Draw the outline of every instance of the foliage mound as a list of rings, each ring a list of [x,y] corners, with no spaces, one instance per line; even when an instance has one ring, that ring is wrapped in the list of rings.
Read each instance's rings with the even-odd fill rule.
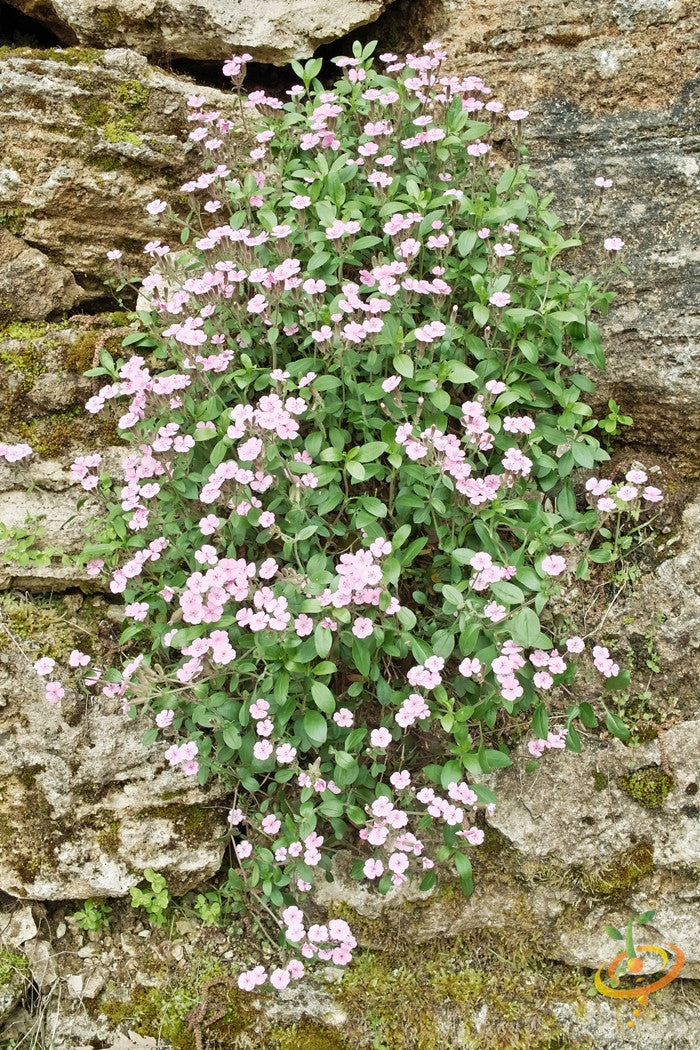
[[[610,301],[604,284],[623,244],[611,237],[601,277],[578,280],[559,265],[562,253],[578,245],[530,183],[522,137],[525,110],[506,111],[478,77],[445,75],[440,47],[431,43],[420,56],[380,56],[381,73],[371,63],[372,46],[337,61],[342,76],[330,90],[319,81],[320,59],[295,68],[301,80],[284,102],[259,91],[240,101],[240,127],[206,109],[203,96],[190,97],[191,140],[201,143],[205,170],[181,189],[189,210],[177,252],[154,238],[144,249],[156,265],[142,284],[144,330],[123,340],[138,355],[116,363],[106,351],[92,374],[109,380],[86,405],[91,413],[121,401],[120,432],[132,445],[121,487],[99,472],[99,455],[81,457],[72,468],[85,487],[103,492],[109,507],[108,532],[87,550],[91,572],[111,571],[111,590],[126,601],[125,642],[136,655],[92,687],[155,722],[145,741],[166,740],[168,761],[201,782],[224,776],[236,797],[229,817],[237,862],[224,889],[233,910],[282,908],[281,935],[305,957],[347,963],[355,942],[344,922],[306,928],[298,901],[340,845],[360,850],[353,875],[375,881],[381,893],[417,875],[423,890],[434,886],[440,868],[457,871],[466,892],[472,890],[469,851],[483,840],[479,810],[497,801],[478,777],[510,763],[509,744],[533,724],[535,756],[548,747],[580,748],[577,722],[593,727],[604,710],[609,730],[624,737],[624,725],[605,707],[603,690],[626,684],[606,648],[592,650],[603,694],[600,707],[556,701],[586,643],[549,612],[562,584],[615,556],[660,494],[639,469],[616,481],[590,476],[607,457],[584,397],[595,389],[576,361],[605,365],[595,315]],[[224,66],[239,90],[245,73],[245,55]],[[241,976],[241,987],[253,988],[268,977],[261,967]],[[174,217],[163,200],[147,206],[156,223]],[[299,964],[269,975],[276,988],[300,973]],[[48,699],[60,699],[61,685],[49,682]]]

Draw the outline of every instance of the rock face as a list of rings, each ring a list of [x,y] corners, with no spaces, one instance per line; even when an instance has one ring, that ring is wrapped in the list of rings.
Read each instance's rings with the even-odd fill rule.
[[[149,66],[146,59],[132,51],[116,50],[101,52],[85,50],[32,51],[21,49],[0,54],[0,95],[4,99],[0,144],[0,257],[11,259],[0,280],[0,320],[37,319],[71,308],[78,299],[104,295],[104,279],[109,272],[105,253],[118,245],[131,267],[143,270],[143,243],[163,234],[163,226],[144,212],[145,205],[157,196],[171,193],[198,164],[191,141],[183,143],[187,96],[193,92],[193,84]],[[231,97],[214,89],[196,89],[225,114],[231,107]],[[33,282],[40,275],[38,293],[27,293],[29,273]],[[65,268],[72,273],[85,292],[81,293]],[[10,247],[5,247],[8,232],[13,234]],[[45,255],[53,266],[47,269]]]
[[[70,309],[85,295],[76,283],[72,273],[65,266],[52,264],[45,254],[30,246],[0,227],[0,319],[37,319]]]
[[[98,3],[94,0],[10,0],[12,5],[50,28],[65,43],[101,48],[128,47],[150,56],[185,58],[209,62],[226,59],[234,52],[250,52],[256,61],[282,65],[296,58],[309,57],[319,46],[340,38],[358,27],[374,21],[392,0],[242,0],[211,0],[205,6],[190,0],[113,0],[109,3]]]
[[[490,929],[519,928],[537,941],[545,958],[594,969],[617,953],[604,928],[607,923],[624,927],[632,911],[657,910],[653,922],[643,930],[644,943],[668,942],[678,944],[686,954],[685,978],[700,978],[700,898],[697,891],[700,856],[700,811],[695,801],[698,790],[697,752],[700,745],[700,721],[679,724],[663,734],[663,754],[657,741],[631,750],[617,741],[586,744],[583,754],[551,753],[532,774],[523,772],[527,755],[516,757],[513,767],[493,775],[488,782],[500,800],[488,822],[494,831],[474,853],[475,891],[469,900],[400,889],[383,898],[346,878],[342,862],[335,869],[336,880],[314,890],[319,903],[332,910],[341,902],[362,916],[373,919],[379,943],[391,935],[415,942]],[[372,925],[366,926],[365,943],[373,944]]]
[[[48,705],[29,662],[8,649],[0,653],[0,891],[16,897],[43,900],[81,899],[122,896],[142,879],[144,869],[150,867],[166,876],[171,893],[182,893],[215,873],[221,864],[226,821],[214,793],[206,793],[163,764],[161,745],[145,748],[141,741],[143,729],[120,713],[106,711],[101,703],[88,701],[67,687],[62,710]]]
[[[608,398],[614,397],[635,420],[630,442],[682,457],[684,469],[695,478],[699,474],[695,452],[700,434],[700,320],[698,316],[698,227],[696,203],[699,187],[697,78],[699,40],[696,3],[691,0],[538,0],[519,6],[507,0],[432,0],[417,6],[410,0],[398,0],[375,28],[382,49],[418,48],[430,37],[439,39],[449,53],[451,72],[481,76],[508,108],[527,108],[526,140],[538,187],[555,192],[554,209],[571,229],[586,221],[582,232],[589,247],[565,256],[563,265],[582,274],[600,274],[605,263],[604,238],[621,236],[630,276],[616,272],[609,285],[617,294],[603,327],[609,370],[599,387],[598,406],[605,416]],[[615,182],[600,201],[592,180],[601,173]]]

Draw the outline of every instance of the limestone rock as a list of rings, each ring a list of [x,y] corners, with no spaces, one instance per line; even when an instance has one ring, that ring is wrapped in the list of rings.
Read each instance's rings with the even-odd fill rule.
[[[65,266],[55,264],[41,251],[29,245],[0,227],[0,322],[4,319],[34,320],[69,310],[84,296],[83,290],[77,285],[73,275]]]
[[[7,974],[2,974],[3,979],[0,983],[0,1026],[5,1022],[26,992],[28,981],[27,974],[14,966],[10,959],[4,956],[0,950],[0,966],[7,966],[8,970]]]
[[[209,62],[227,58],[234,52],[250,51],[257,62],[284,64],[295,58],[309,57],[320,45],[336,40],[358,27],[374,21],[392,0],[265,0],[261,3],[254,0],[212,0],[204,6],[192,0],[138,0],[114,0],[108,5],[97,4],[94,0],[41,0],[10,0],[13,6],[47,25],[66,43],[99,47],[128,47],[148,55],[179,57]]]
[[[608,316],[600,320],[608,365],[604,376],[592,368],[585,369],[597,383],[596,414],[606,416],[608,399],[614,398],[634,420],[634,427],[623,436],[650,457],[654,451],[677,456],[680,467],[693,477],[698,477],[696,450],[700,434],[700,325],[696,292],[700,265],[693,203],[700,189],[700,166],[695,156],[696,138],[687,132],[697,121],[697,105],[683,91],[678,98],[653,110],[640,109],[612,114],[595,113],[557,99],[538,104],[533,126],[532,155],[540,188],[555,193],[554,207],[562,219],[573,228],[585,218],[583,250],[565,255],[566,263],[582,274],[600,275],[611,261],[603,247],[604,238],[617,234],[625,243],[623,259],[630,273],[614,273],[609,286],[616,292]],[[614,187],[597,198],[592,180],[600,174],[613,179]]]
[[[619,903],[621,895],[636,912],[654,908],[658,912],[650,928],[657,939],[678,943],[686,953],[685,977],[700,977],[700,895],[697,877],[700,861],[700,810],[694,800],[698,790],[697,752],[700,745],[700,720],[674,726],[663,733],[663,755],[657,741],[632,749],[617,741],[587,745],[579,756],[568,752],[550,753],[533,774],[523,774],[519,763],[492,776],[491,785],[500,802],[489,822],[517,851],[521,872],[536,882],[546,878],[566,884],[566,870],[579,872],[573,882],[601,898],[589,908],[583,927],[565,928],[549,952],[576,965],[599,965],[606,942],[603,930],[605,915],[617,910],[622,926],[626,920]],[[666,764],[671,776],[661,767]]]
[[[16,949],[36,936],[38,931],[30,905],[25,905],[9,911],[0,911],[0,943],[9,949]]]
[[[436,890],[421,894],[414,888],[391,890],[384,898],[351,880],[348,861],[340,856],[334,865],[333,880],[314,888],[315,902],[332,912],[339,904],[363,917],[357,935],[365,946],[378,946],[390,936],[419,942],[487,929],[518,929],[538,942],[544,957],[595,969],[616,953],[604,929],[606,923],[624,927],[632,911],[657,910],[653,922],[644,929],[649,943],[676,942],[686,954],[685,978],[700,978],[700,895],[697,875],[700,865],[700,811],[694,800],[698,786],[697,753],[700,742],[700,721],[682,723],[664,733],[664,753],[674,780],[662,806],[649,808],[623,790],[618,781],[626,773],[642,770],[648,801],[660,802],[661,756],[657,742],[631,750],[618,741],[587,743],[581,755],[551,751],[531,775],[524,772],[526,756],[516,757],[513,767],[486,778],[500,801],[488,822],[498,834],[472,852],[475,889],[470,899]],[[370,919],[376,921],[378,940],[374,943]]]
[[[145,58],[130,50],[16,50],[0,54],[0,95],[4,99],[0,139],[0,257],[8,236],[18,257],[0,281],[0,301],[8,304],[0,319],[37,318],[72,307],[79,298],[104,296],[104,279],[110,271],[105,252],[119,246],[127,263],[137,272],[144,272],[142,245],[157,236],[164,240],[172,231],[146,213],[145,205],[156,197],[169,195],[201,165],[194,143],[187,141],[186,99],[194,89],[193,83],[150,66]],[[227,116],[233,108],[231,96],[217,90],[197,87],[211,105]],[[40,295],[27,295],[27,276],[30,272],[41,279]],[[85,294],[69,278],[65,270],[75,275]]]
[[[41,900],[82,899],[124,895],[141,880],[143,869],[150,866],[166,876],[171,893],[183,893],[218,870],[224,850],[225,814],[216,804],[216,789],[205,791],[162,763],[162,744],[146,748],[140,743],[144,727],[120,714],[102,710],[99,701],[79,700],[68,684],[62,710],[47,705],[31,667],[9,652],[0,654],[0,890],[13,896]]]
[[[38,594],[83,588],[93,591],[105,585],[99,578],[90,577],[78,557],[89,537],[94,536],[95,524],[104,510],[100,501],[85,493],[72,476],[66,463],[36,457],[22,462],[21,470],[4,462],[0,466],[0,519],[6,532],[0,543],[0,591],[12,588]],[[123,449],[102,449],[104,471],[118,478]]]
[[[679,528],[669,538],[666,558],[651,572],[647,573],[633,586],[627,588],[607,622],[606,629],[616,640],[615,650],[622,656],[626,649],[638,670],[644,670],[652,649],[658,670],[652,677],[650,685],[655,695],[666,704],[669,715],[679,706],[691,711],[695,706],[697,683],[700,672],[700,499],[695,498],[684,510]]]
[[[625,240],[625,260],[631,274],[614,273],[609,286],[617,294],[608,316],[601,321],[609,367],[605,378],[595,373],[599,387],[595,413],[607,414],[607,400],[614,397],[636,424],[625,436],[633,444],[677,456],[689,476],[698,477],[697,446],[700,435],[700,323],[697,310],[698,262],[696,202],[699,188],[697,75],[699,42],[696,0],[585,0],[533,0],[522,6],[505,0],[397,0],[372,30],[381,50],[418,50],[430,37],[440,40],[448,53],[450,73],[479,75],[507,109],[526,108],[525,141],[538,188],[555,193],[552,207],[571,229],[584,222],[582,233],[590,248],[562,255],[562,264],[576,273],[601,276],[606,260],[603,239],[615,235]],[[598,174],[613,178],[615,185],[600,198],[592,182]]]

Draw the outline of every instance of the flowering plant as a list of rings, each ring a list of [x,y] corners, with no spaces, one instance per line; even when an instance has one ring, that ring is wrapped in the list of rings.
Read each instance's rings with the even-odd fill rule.
[[[420,56],[380,55],[383,71],[373,69],[370,46],[336,62],[343,74],[331,90],[319,82],[320,59],[294,66],[300,80],[284,102],[259,91],[241,100],[243,131],[190,97],[191,139],[202,144],[206,170],[181,188],[191,206],[177,253],[157,239],[145,246],[156,267],[142,282],[144,330],[123,341],[146,355],[115,362],[105,350],[92,374],[109,380],[86,405],[91,413],[123,401],[118,427],[133,447],[115,494],[96,454],[75,461],[75,477],[109,501],[107,533],[87,549],[89,572],[110,571],[110,590],[125,600],[123,639],[137,654],[100,684],[103,695],[152,720],[145,741],[166,740],[165,760],[202,782],[224,776],[236,795],[229,817],[236,860],[225,890],[235,911],[252,899],[281,910],[283,937],[305,957],[347,963],[355,942],[345,923],[306,927],[298,902],[341,844],[360,848],[353,874],[386,890],[417,876],[424,891],[434,886],[440,865],[455,868],[467,893],[472,889],[469,849],[483,841],[479,810],[497,802],[478,777],[509,764],[508,731],[531,720],[538,744],[580,750],[577,722],[597,724],[591,703],[572,704],[549,730],[547,700],[554,685],[570,681],[583,639],[561,637],[548,614],[548,601],[575,571],[585,576],[604,520],[657,498],[638,476],[621,489],[577,487],[573,474],[607,460],[583,395],[594,388],[574,359],[605,365],[593,313],[610,299],[592,279],[576,280],[558,265],[562,252],[577,245],[533,188],[521,159],[524,110],[507,111],[479,78],[444,75],[440,46],[430,43]],[[270,977],[275,988],[304,971],[300,960]],[[245,69],[245,55],[226,64],[239,89]],[[241,977],[250,990],[269,977],[261,966]],[[614,689],[613,661],[599,658],[605,685]],[[158,199],[147,208],[157,223],[168,207]],[[624,737],[625,727],[609,712],[608,728]],[[585,560],[575,554],[585,533],[591,536]],[[61,700],[62,685],[51,681],[48,700]]]

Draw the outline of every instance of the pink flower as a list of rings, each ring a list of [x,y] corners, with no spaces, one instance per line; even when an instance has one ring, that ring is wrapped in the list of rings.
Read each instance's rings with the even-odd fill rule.
[[[646,501],[653,502],[659,502],[663,500],[663,493],[657,488],[652,486],[648,486],[643,489],[642,496]]]
[[[353,713],[348,709],[343,707],[333,714],[333,721],[340,727],[345,728],[349,728],[353,725],[354,719]]]
[[[263,739],[256,742],[253,749],[253,756],[259,761],[264,761],[269,758],[273,751],[273,746],[269,740]]]
[[[648,479],[647,475],[643,470],[635,469],[626,472],[625,479],[632,484],[637,485],[644,484]]]
[[[305,637],[312,633],[314,628],[313,621],[307,614],[302,613],[295,619],[294,623],[295,631],[299,637]]]
[[[549,576],[558,576],[566,570],[566,562],[563,557],[556,555],[548,555],[543,560],[541,564],[541,568],[544,573]]]
[[[354,622],[351,629],[354,636],[359,639],[363,639],[370,636],[373,632],[374,629],[372,621],[366,617],[359,617]]]
[[[146,211],[150,214],[154,216],[164,211],[167,207],[167,202],[159,199],[155,199],[146,206]]]
[[[69,666],[75,668],[88,666],[90,659],[89,655],[85,654],[78,650],[72,650],[69,656]]]
[[[273,836],[277,834],[281,827],[281,821],[272,814],[268,814],[263,820],[261,826],[264,833]]]
[[[384,392],[389,393],[396,389],[402,381],[400,376],[396,375],[392,375],[383,381],[381,385]]]
[[[274,558],[267,558],[261,565],[258,574],[261,579],[270,579],[278,572],[278,565]]]
[[[278,990],[283,990],[289,983],[291,979],[291,975],[287,969],[280,969],[278,968],[271,972],[269,979],[273,987]]]
[[[529,111],[522,109],[517,109],[509,112],[508,115],[509,119],[515,122],[525,119],[529,115]]]
[[[251,717],[257,720],[266,718],[270,708],[269,702],[263,699],[258,699],[250,706],[250,713]]]
[[[392,742],[392,736],[388,729],[381,727],[381,728],[373,730],[370,735],[370,742],[373,747],[385,748]]]
[[[594,181],[595,186],[601,189],[606,189],[612,187],[613,183],[613,179],[606,178],[603,176],[597,176]]]
[[[122,252],[117,249],[113,249],[106,253],[107,258],[111,261],[116,261],[122,257]]]
[[[574,654],[581,653],[585,648],[585,643],[583,639],[578,636],[573,636],[565,640],[566,647],[568,652]]]
[[[364,873],[367,878],[372,880],[378,878],[380,878],[384,871],[384,867],[381,861],[370,858],[365,863],[363,869]]]
[[[489,303],[499,308],[502,308],[506,306],[511,302],[511,298],[509,294],[505,292],[494,292],[489,298]]]
[[[290,745],[285,743],[277,747],[275,754],[278,763],[283,764],[289,764],[293,761],[297,753],[296,749]]]
[[[42,657],[35,662],[33,666],[36,673],[42,676],[49,676],[55,667],[55,660],[49,657]]]
[[[604,248],[608,251],[614,252],[619,251],[624,247],[624,241],[618,237],[612,237],[604,240]]]
[[[45,695],[47,701],[53,704],[58,703],[65,694],[65,692],[60,682],[57,681],[47,682],[45,688]]]
[[[411,781],[411,776],[408,770],[403,770],[392,773],[389,779],[392,785],[397,791],[405,788],[409,786]]]
[[[485,835],[483,830],[475,827],[471,827],[467,831],[463,833],[463,837],[472,845],[479,845],[483,842]]]
[[[155,720],[156,725],[160,728],[167,728],[172,724],[175,712],[171,709],[167,709],[157,713]]]

